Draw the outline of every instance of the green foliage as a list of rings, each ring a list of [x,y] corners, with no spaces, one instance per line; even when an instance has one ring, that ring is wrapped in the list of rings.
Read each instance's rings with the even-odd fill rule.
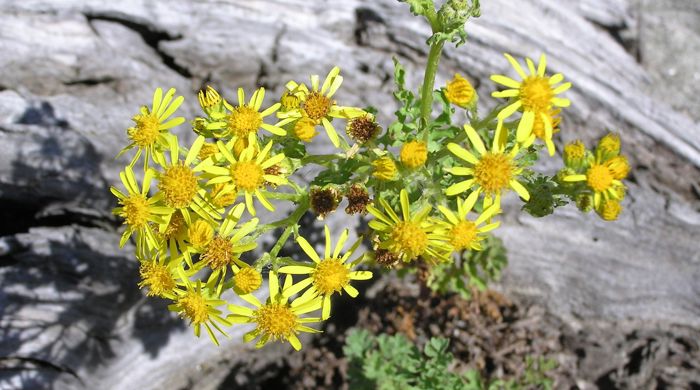
[[[441,338],[431,338],[422,351],[402,335],[390,336],[383,334],[376,337],[363,330],[355,330],[349,334],[343,351],[349,361],[350,367],[349,373],[351,389],[379,389],[383,390],[424,389],[464,389],[467,383],[466,378],[449,370],[453,357],[448,351],[449,340]]]
[[[462,374],[455,373],[450,368],[453,364],[453,355],[448,351],[449,341],[443,338],[431,338],[421,351],[402,334],[390,336],[383,333],[376,337],[365,330],[354,329],[349,333],[343,351],[349,363],[348,375],[351,389],[360,390],[378,389],[383,390],[423,390],[427,389],[492,390],[551,389],[554,381],[545,374],[556,367],[556,361],[542,357],[526,357],[526,369],[521,377],[505,380],[495,380],[491,382],[484,380],[477,370],[470,370]]]
[[[530,199],[527,203],[523,205],[522,209],[535,217],[543,217],[552,214],[555,208],[567,205],[569,202],[563,188],[551,177],[539,174],[532,174],[524,184],[530,195]]]
[[[421,16],[427,16],[430,12],[434,13],[435,9],[434,2],[433,0],[400,0],[398,1],[406,3],[410,6],[410,10],[414,15]]]
[[[507,266],[506,250],[499,238],[491,236],[482,242],[483,251],[465,251],[458,261],[435,265],[431,270],[427,285],[434,291],[441,293],[457,293],[465,299],[471,299],[471,286],[484,290],[489,282],[500,278],[501,271]]]

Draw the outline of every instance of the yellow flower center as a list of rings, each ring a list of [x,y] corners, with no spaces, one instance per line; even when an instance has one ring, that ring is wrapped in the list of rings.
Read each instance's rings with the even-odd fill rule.
[[[286,304],[270,303],[259,308],[254,314],[257,325],[257,329],[268,335],[273,339],[277,339],[286,338],[294,333],[298,322],[298,318]]]
[[[252,161],[236,162],[231,168],[231,173],[235,186],[248,192],[253,192],[264,184],[264,178],[263,180],[264,171],[258,164]]]
[[[132,127],[128,129],[127,133],[129,137],[138,147],[143,148],[154,145],[160,133],[159,129],[160,125],[160,122],[158,118],[155,114],[141,115],[140,114],[133,117],[133,119],[136,123],[135,127]]]
[[[403,164],[405,166],[412,169],[422,166],[426,162],[427,158],[427,147],[425,143],[420,141],[413,141],[405,144],[403,146],[400,153],[400,157]]]
[[[206,251],[202,254],[201,259],[210,267],[215,270],[226,266],[232,262],[234,251],[234,246],[229,240],[220,236],[215,236],[207,246]]]
[[[508,188],[509,184],[513,177],[513,167],[510,159],[507,155],[500,153],[493,153],[489,152],[483,155],[474,168],[474,177],[477,183],[488,193],[494,194],[499,192]]]
[[[470,221],[461,221],[450,230],[450,243],[454,249],[458,251],[470,248],[477,236],[477,228],[474,222]]]
[[[208,310],[208,306],[205,299],[201,294],[191,291],[178,299],[178,303],[182,310],[183,316],[190,319],[192,323],[197,324],[205,323],[208,319],[209,315]]]
[[[608,167],[604,165],[598,164],[593,164],[589,169],[586,174],[587,178],[587,182],[588,186],[596,192],[604,192],[612,186],[614,179],[612,173]]]
[[[196,194],[198,189],[198,183],[194,173],[190,168],[183,165],[175,165],[167,168],[160,178],[158,185],[164,196],[164,200],[166,205],[173,208],[182,208],[188,206]]]
[[[540,112],[547,111],[551,105],[551,100],[554,96],[554,92],[549,83],[549,77],[531,76],[524,80],[520,88],[519,95],[520,99],[525,110],[528,111]]]
[[[167,227],[163,233],[164,240],[169,240],[173,238],[178,238],[183,236],[186,231],[187,226],[183,216],[180,212],[177,212],[172,215]]]
[[[349,280],[349,270],[343,265],[341,260],[337,258],[326,258],[316,265],[316,268],[313,274],[313,282],[316,289],[321,293],[325,295],[340,291],[342,287],[348,284]]]
[[[416,223],[408,221],[402,221],[397,224],[391,233],[390,238],[393,243],[392,248],[389,248],[391,252],[400,253],[405,254],[408,259],[413,259],[424,253],[428,246],[428,234]]]
[[[228,128],[231,134],[232,135],[241,138],[246,138],[248,134],[256,132],[262,123],[262,118],[259,113],[259,112],[252,108],[244,105],[239,107],[234,108],[233,112],[228,117]]]
[[[239,271],[234,277],[234,286],[237,292],[241,294],[247,294],[251,293],[261,287],[262,281],[262,277],[260,273],[251,267],[242,267]]]
[[[294,127],[294,133],[296,137],[305,142],[311,142],[314,136],[318,134],[316,131],[316,125],[315,121],[308,117],[303,117],[297,121]]]
[[[309,94],[306,99],[303,105],[303,108],[309,118],[318,121],[326,117],[330,113],[331,107],[333,103],[331,99],[325,96],[318,92],[314,91]]]
[[[147,223],[150,216],[150,213],[146,197],[140,194],[132,194],[127,198],[120,201],[124,205],[122,215],[124,216],[126,224],[134,228],[141,228]]]
[[[188,231],[189,241],[194,247],[201,248],[205,246],[213,238],[214,232],[213,228],[209,224],[202,220],[198,220],[189,227]]]
[[[140,267],[141,282],[139,284],[139,288],[147,287],[148,289],[147,296],[161,296],[171,291],[176,287],[176,283],[171,273],[166,266],[152,262],[142,263]]]
[[[395,163],[390,157],[384,156],[372,162],[374,169],[373,176],[381,180],[393,180],[395,177],[397,172],[397,168]]]

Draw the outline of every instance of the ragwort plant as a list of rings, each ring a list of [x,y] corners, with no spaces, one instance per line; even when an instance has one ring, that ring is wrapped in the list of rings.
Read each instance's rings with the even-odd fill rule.
[[[377,123],[374,110],[344,105],[335,98],[344,80],[336,66],[323,78],[313,74],[308,82],[289,81],[282,95],[271,100],[263,87],[248,95],[239,87],[235,100],[228,100],[211,86],[197,94],[202,114],[188,122],[197,137],[191,145],[184,145],[172,131],[187,122],[175,113],[185,99],[173,90],[156,89],[150,106],[141,107],[126,134],[130,143],[119,153],[134,153],[120,175],[124,189],[110,188],[120,204],[114,211],[127,225],[119,244],[133,240],[142,278],[139,284],[149,295],[171,300],[170,309],[189,321],[198,337],[203,327],[214,342],[232,325],[253,324],[254,328],[243,337],[260,347],[271,341],[286,341],[300,350],[299,332],[318,332],[310,326],[332,316],[331,302],[337,294],[357,295],[356,282],[372,278],[372,272],[361,269],[368,260],[389,267],[413,268],[418,262],[434,267],[433,287],[465,291],[468,283],[484,286],[505,265],[505,256],[478,256],[479,252],[495,246],[488,234],[498,227],[503,196],[520,196],[525,211],[539,218],[572,201],[583,212],[593,210],[605,220],[615,220],[621,212],[629,163],[620,153],[620,138],[614,134],[606,135],[591,152],[579,140],[563,147],[563,170],[553,177],[534,172],[532,166],[542,155],[555,156],[554,138],[562,129],[561,110],[571,103],[564,95],[571,86],[560,73],[549,74],[544,54],[537,64],[527,57],[524,63],[505,53],[516,77],[497,74],[490,77],[499,89],[491,94],[501,103],[488,113],[479,110],[477,93],[468,79],[458,74],[442,88],[433,88],[443,45],[466,43],[466,19],[480,16],[479,0],[449,0],[437,10],[432,0],[405,0],[413,14],[426,18],[432,29],[423,83],[416,94],[405,85],[405,70],[395,58],[396,120],[385,129]],[[325,226],[325,247],[320,252],[299,233],[299,220],[309,210],[321,219],[335,211],[344,197],[348,202],[346,214],[368,216],[371,232],[348,246],[348,229],[335,238]],[[241,260],[258,246],[261,235],[281,229],[277,242],[252,263]],[[295,204],[295,210],[280,220],[262,221],[257,217],[259,209],[273,210],[280,201]],[[300,184],[294,173],[308,164],[323,168],[308,186]],[[335,149],[327,154],[312,154],[305,146],[327,136]],[[292,238],[306,256],[293,258],[279,256],[282,246]],[[249,305],[229,304],[221,295],[231,290]],[[255,294],[263,284],[266,278],[269,292],[262,301]],[[357,253],[363,239],[369,244],[369,252]]]

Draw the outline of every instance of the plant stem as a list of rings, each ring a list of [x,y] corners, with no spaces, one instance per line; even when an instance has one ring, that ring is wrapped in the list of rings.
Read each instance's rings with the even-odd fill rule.
[[[309,201],[308,196],[305,196],[299,203],[296,209],[289,217],[281,221],[281,224],[287,225],[284,231],[268,254],[274,259],[288,239],[292,232],[296,230],[298,222],[309,208]]]
[[[433,95],[434,84],[441,55],[442,50],[445,42],[441,40],[432,44],[429,52],[428,59],[425,71],[423,83],[421,91],[421,117],[423,126],[426,126],[430,119],[430,116],[432,112]]]

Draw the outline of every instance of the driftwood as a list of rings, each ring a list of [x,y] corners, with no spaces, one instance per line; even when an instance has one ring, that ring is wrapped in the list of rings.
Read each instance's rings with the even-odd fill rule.
[[[108,214],[114,203],[107,186],[118,181],[119,162],[112,159],[125,142],[125,131],[137,106],[148,102],[155,86],[174,86],[187,97],[183,112],[190,117],[196,112],[195,90],[210,83],[230,97],[239,85],[249,90],[261,84],[278,94],[286,81],[324,73],[337,63],[347,77],[338,98],[350,104],[379,106],[385,124],[395,107],[391,97],[392,56],[397,56],[409,71],[409,82],[416,87],[427,54],[423,42],[430,30],[422,21],[408,16],[407,6],[391,0],[363,1],[244,0],[227,2],[151,1],[15,1],[0,3],[0,216],[0,388],[216,388],[230,368],[247,362],[248,347],[241,346],[239,329],[218,349],[204,339],[196,340],[182,322],[168,315],[162,302],[146,300],[136,288],[137,268],[128,250],[118,250],[117,222]],[[581,348],[594,350],[601,357],[577,384],[585,388],[598,374],[614,370],[625,358],[606,359],[618,350],[631,351],[624,338],[605,348],[611,330],[621,323],[620,335],[663,329],[671,340],[676,333],[700,335],[700,113],[699,69],[700,33],[696,24],[700,14],[698,1],[594,0],[571,2],[483,0],[483,17],[468,24],[469,43],[460,49],[448,48],[438,76],[438,86],[458,71],[477,83],[482,105],[491,106],[489,74],[511,72],[501,53],[535,57],[546,51],[552,71],[563,72],[575,85],[569,95],[574,104],[564,115],[562,140],[580,139],[590,142],[611,128],[623,135],[623,149],[634,165],[624,214],[617,223],[605,223],[569,208],[541,220],[522,215],[514,198],[507,201],[503,227],[498,232],[509,249],[510,264],[499,287],[509,294],[544,305],[550,313],[583,333]],[[274,358],[287,349],[273,348],[254,356]],[[546,162],[540,168],[552,173],[558,166]],[[653,357],[642,362],[653,367]]]

